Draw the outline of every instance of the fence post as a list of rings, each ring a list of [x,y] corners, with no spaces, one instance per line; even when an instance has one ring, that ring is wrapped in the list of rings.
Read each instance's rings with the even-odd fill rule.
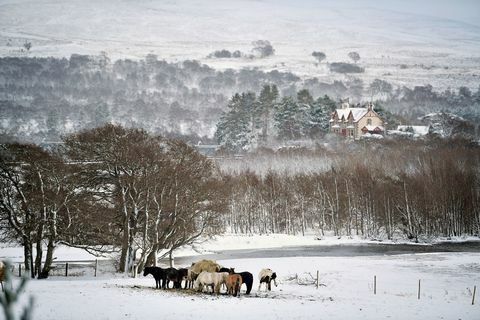
[[[476,287],[475,285],[474,287],[472,299],[472,305],[474,305],[475,301]]]
[[[96,259],[95,262],[94,278],[95,277],[97,277],[97,273],[98,263],[98,259]]]
[[[420,299],[421,287],[421,281],[419,278],[418,283],[418,301]]]
[[[68,261],[65,266],[65,277],[68,277],[68,265],[69,267]]]
[[[23,276],[22,275],[22,270],[21,263],[18,264],[19,268],[19,277]]]
[[[319,287],[319,270],[317,270],[316,285],[316,289],[320,288]]]
[[[377,283],[376,279],[376,275],[374,275],[374,293],[376,296],[376,283]]]

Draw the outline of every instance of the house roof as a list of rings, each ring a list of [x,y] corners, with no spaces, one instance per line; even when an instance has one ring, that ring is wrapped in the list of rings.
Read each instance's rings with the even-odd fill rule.
[[[342,119],[347,120],[351,112],[353,119],[353,121],[356,122],[362,118],[368,111],[368,109],[366,108],[343,108],[341,109],[336,109],[336,115],[337,113],[339,119]]]

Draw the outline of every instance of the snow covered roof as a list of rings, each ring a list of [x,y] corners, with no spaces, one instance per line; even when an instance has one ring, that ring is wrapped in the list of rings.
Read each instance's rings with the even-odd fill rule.
[[[399,125],[397,128],[398,131],[407,132],[409,132],[414,131],[411,133],[421,136],[427,135],[429,132],[430,126],[419,126],[403,125]]]
[[[353,121],[356,122],[362,118],[368,111],[368,109],[366,108],[344,108],[340,109],[336,109],[336,112],[339,119],[344,119],[344,120],[348,119],[349,114],[351,113],[353,117]]]
[[[340,126],[338,125],[333,125],[332,128],[340,128]]]

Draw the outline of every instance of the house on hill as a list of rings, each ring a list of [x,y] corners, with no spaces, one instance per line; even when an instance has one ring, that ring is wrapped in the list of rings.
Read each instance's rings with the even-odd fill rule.
[[[332,114],[330,121],[330,132],[356,140],[367,134],[371,134],[384,135],[385,131],[385,124],[386,124],[374,110],[374,106],[372,103],[368,103],[365,107],[350,107],[348,99],[343,101],[342,100],[341,108],[335,110]]]

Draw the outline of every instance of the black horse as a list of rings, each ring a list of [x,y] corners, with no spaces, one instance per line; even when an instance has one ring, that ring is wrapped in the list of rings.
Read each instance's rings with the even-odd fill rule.
[[[181,281],[184,280],[185,280],[185,289],[187,289],[188,284],[189,286],[188,275],[188,269],[186,268],[182,268],[178,269],[178,276],[180,283],[178,288],[181,288]]]
[[[145,267],[143,275],[146,276],[150,274],[153,276],[156,282],[156,289],[164,288],[166,280],[166,274],[165,269],[158,267]]]
[[[228,272],[230,274],[234,274],[235,272],[234,268],[229,268],[223,267],[217,272]]]
[[[242,278],[242,283],[246,284],[247,289],[246,294],[250,294],[253,284],[253,275],[249,272],[240,272],[242,273],[238,273]]]
[[[169,289],[169,285],[170,281],[173,282],[173,288],[177,289],[181,289],[181,284],[182,280],[186,279],[188,275],[188,269],[182,268],[183,269],[168,268],[166,270],[165,268],[166,276],[166,288]]]

